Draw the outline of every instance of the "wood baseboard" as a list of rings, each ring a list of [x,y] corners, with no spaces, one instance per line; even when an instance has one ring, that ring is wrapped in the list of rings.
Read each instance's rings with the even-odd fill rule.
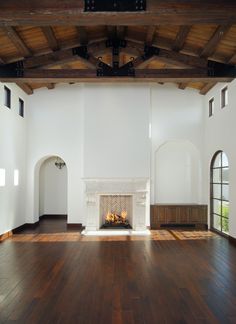
[[[0,235],[0,242],[2,242],[7,239],[13,235],[13,232],[11,231],[9,231],[5,233]]]
[[[67,228],[69,229],[78,230],[82,230],[83,228],[82,224],[80,223],[67,223]]]
[[[235,238],[231,236],[228,237],[230,243],[236,246],[236,238]]]
[[[63,214],[43,214],[45,215],[41,215],[39,218],[39,220],[46,219],[65,219],[65,220],[67,219],[67,215]]]

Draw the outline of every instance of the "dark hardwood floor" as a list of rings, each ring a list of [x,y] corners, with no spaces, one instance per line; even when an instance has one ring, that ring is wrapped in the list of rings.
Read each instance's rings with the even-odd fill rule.
[[[83,237],[80,233],[66,231],[65,221],[43,220],[39,228],[34,231],[17,234],[0,244],[0,323],[45,323],[114,324],[191,323],[236,323],[236,248],[229,244],[227,240],[210,232],[196,232],[176,230],[153,231],[151,237]]]

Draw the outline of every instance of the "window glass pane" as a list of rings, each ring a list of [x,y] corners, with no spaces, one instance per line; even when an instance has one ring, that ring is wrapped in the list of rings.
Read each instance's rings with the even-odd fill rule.
[[[229,200],[229,186],[227,185],[222,185],[222,199],[225,200]]]
[[[216,183],[221,183],[221,169],[213,169],[213,182]]]
[[[221,153],[219,153],[216,157],[214,162],[214,166],[212,167],[221,167]]]
[[[229,231],[229,222],[228,218],[222,218],[222,232],[226,233],[227,235]]]
[[[229,165],[227,156],[223,151],[222,154],[222,166],[224,166],[224,167]]]
[[[221,215],[221,201],[219,200],[215,200],[214,198],[213,203],[213,213],[220,215]]]
[[[221,231],[221,217],[216,215],[213,215],[213,227],[218,230]]]
[[[229,183],[229,169],[227,168],[223,168],[222,171],[222,182],[225,183]]]
[[[229,202],[227,202],[223,201],[222,204],[222,216],[223,216],[227,218],[229,217]]]
[[[216,198],[221,199],[221,185],[218,185],[214,184],[213,187],[213,198]]]

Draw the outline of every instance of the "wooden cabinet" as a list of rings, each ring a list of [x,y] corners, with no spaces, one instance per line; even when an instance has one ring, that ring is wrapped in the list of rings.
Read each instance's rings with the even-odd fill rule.
[[[162,227],[175,226],[191,226],[200,229],[207,229],[207,205],[195,205],[185,204],[187,205],[181,204],[182,205],[174,204],[157,204],[155,205],[151,205],[151,229],[158,229]]]

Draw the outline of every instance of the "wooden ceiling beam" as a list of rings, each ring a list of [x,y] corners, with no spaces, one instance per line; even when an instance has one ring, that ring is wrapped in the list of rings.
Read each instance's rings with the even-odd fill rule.
[[[20,79],[17,83],[16,81],[17,86],[22,89],[25,93],[29,95],[33,94],[33,90],[30,85],[26,84],[28,83],[21,82]]]
[[[23,77],[13,77],[11,76],[7,77],[0,74],[0,81],[5,82],[45,82],[49,83],[64,82],[103,82],[130,81],[137,82],[141,81],[152,82],[213,82],[228,82],[232,81],[232,77],[225,76],[219,77],[208,77],[207,70],[201,69],[136,69],[135,73],[135,77],[97,77],[97,71],[92,69],[25,69]]]
[[[220,42],[225,36],[231,27],[231,25],[221,25],[219,26],[218,26],[210,39],[204,47],[204,48],[199,56],[207,58],[211,56],[215,51]]]
[[[111,50],[106,47],[105,41],[95,43],[87,45],[89,56],[89,60],[83,59],[77,55],[73,55],[72,49],[62,50],[56,51],[52,53],[42,55],[35,57],[27,58],[23,61],[26,68],[41,67],[49,67],[64,63],[72,62],[77,60],[81,60],[86,63],[90,62],[93,66],[96,62],[95,56],[101,55]],[[207,65],[207,60],[203,58],[200,58],[164,49],[159,49],[159,54],[155,57],[160,61],[171,64],[181,67],[186,67],[193,68],[191,67],[205,68]],[[144,46],[138,43],[131,41],[127,41],[127,46],[121,49],[121,52],[131,55],[138,56],[142,56],[144,52]]]
[[[118,26],[116,27],[117,31],[117,37],[120,39],[124,39],[126,35],[127,29],[127,27],[125,26]]]
[[[87,45],[88,43],[88,35],[85,27],[83,26],[77,26],[76,29],[77,29],[79,41],[81,45]]]
[[[108,26],[106,27],[107,33],[108,40],[109,39],[113,39],[117,38],[117,27],[115,26]]]
[[[179,30],[176,36],[172,49],[176,51],[180,51],[184,46],[184,44],[188,35],[190,31],[191,27],[190,25],[184,25],[179,27]]]
[[[189,83],[183,82],[178,84],[178,88],[182,90],[185,90],[188,85],[188,84]]]
[[[52,51],[55,51],[59,49],[59,47],[58,42],[56,38],[53,30],[52,27],[48,26],[42,26],[41,29],[44,35],[47,40],[48,44]]]
[[[55,88],[55,84],[53,83],[49,83],[45,86],[49,89],[47,90],[51,90]]]
[[[168,1],[164,0],[147,0],[147,8],[145,12],[84,12],[84,0],[69,0],[65,1],[51,0],[33,0],[29,1],[9,0],[0,2],[0,25],[4,26],[31,25],[31,26],[70,25],[92,26],[99,25],[164,25],[169,24],[182,25],[205,24],[219,24],[236,23],[236,5],[235,1],[229,0],[225,0],[222,6],[222,1],[212,0],[196,0],[192,1],[186,0],[181,0],[177,1],[171,0]]]
[[[31,56],[32,54],[32,53],[25,43],[16,31],[15,28],[8,26],[4,27],[1,27],[1,29],[5,34],[11,41],[23,57]]]
[[[218,82],[207,82],[209,83],[205,83],[203,87],[200,89],[199,93],[203,95],[207,94],[217,83]]]
[[[153,44],[154,37],[157,27],[155,26],[149,26],[147,29],[146,40],[145,38],[145,43],[150,46],[151,45]]]

